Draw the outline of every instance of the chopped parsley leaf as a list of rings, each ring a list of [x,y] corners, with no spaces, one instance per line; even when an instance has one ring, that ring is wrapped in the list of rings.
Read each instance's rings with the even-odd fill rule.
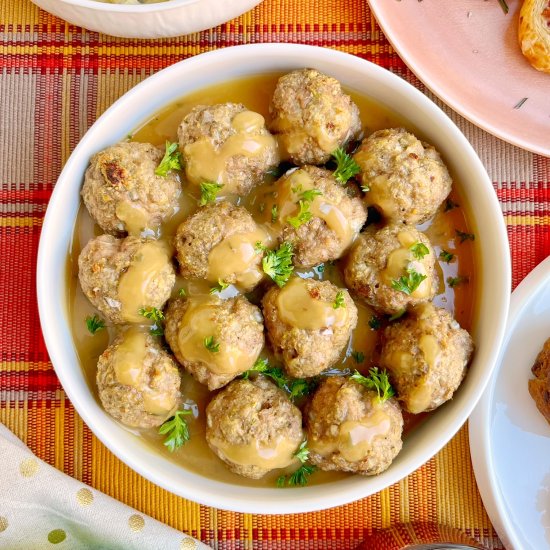
[[[420,260],[424,258],[424,256],[428,255],[430,252],[428,248],[425,244],[420,242],[417,242],[412,245],[409,248],[416,259]]]
[[[201,198],[199,202],[199,206],[204,206],[209,203],[214,202],[219,192],[223,187],[223,184],[218,184],[217,182],[205,181],[200,184]]]
[[[157,168],[155,170],[155,174],[162,177],[166,177],[169,171],[182,169],[181,158],[181,153],[178,149],[178,142],[171,143],[168,141],[166,141],[165,146],[165,154]]]
[[[334,178],[343,185],[347,183],[348,180],[356,175],[360,172],[360,168],[352,156],[345,152],[343,148],[337,148],[332,154],[332,156],[336,162],[337,167],[333,174]]]
[[[389,381],[387,371],[381,371],[376,367],[369,369],[369,376],[367,377],[363,376],[356,370],[350,378],[356,382],[368,388],[377,392],[378,396],[378,401],[382,403],[395,395],[395,392]]]
[[[85,320],[88,331],[93,335],[97,332],[105,328],[105,321],[96,314],[92,316],[87,316]]]
[[[219,349],[220,345],[219,343],[215,341],[214,336],[204,337],[204,345],[207,350],[213,353],[217,353],[221,350]]]
[[[447,263],[449,263],[454,259],[455,255],[443,249],[442,249],[439,255],[439,258],[443,261]]]
[[[334,310],[335,309],[342,308],[346,307],[345,302],[344,291],[340,290],[339,290],[336,295],[333,305]]]
[[[256,243],[256,250],[265,252],[262,261],[262,269],[279,287],[283,287],[287,282],[294,269],[292,262],[293,252],[293,248],[291,243],[285,241],[280,245],[278,249],[274,250],[267,249],[261,242]]]
[[[185,444],[190,438],[187,422],[182,416],[192,414],[192,411],[188,409],[177,410],[174,415],[163,423],[157,432],[161,435],[167,435],[163,443],[171,453]]]
[[[399,278],[391,281],[391,285],[393,289],[400,291],[408,295],[412,294],[428,276],[419,273],[413,268],[409,266],[406,269],[406,275]]]

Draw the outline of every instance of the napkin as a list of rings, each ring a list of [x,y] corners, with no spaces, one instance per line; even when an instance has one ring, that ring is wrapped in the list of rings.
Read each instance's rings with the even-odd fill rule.
[[[0,549],[19,550],[65,549],[124,550],[202,550],[210,548],[197,540],[165,525],[64,474],[36,457],[12,432],[0,423]]]

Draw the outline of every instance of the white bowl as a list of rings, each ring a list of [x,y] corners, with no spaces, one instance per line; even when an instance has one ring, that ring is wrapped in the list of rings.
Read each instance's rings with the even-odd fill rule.
[[[75,149],[58,180],[45,217],[38,255],[38,302],[44,337],[56,372],[68,396],[83,419],[102,442],[125,463],[149,480],[181,496],[210,506],[242,512],[283,513],[312,511],[339,505],[368,496],[393,484],[425,463],[447,443],[463,424],[480,398],[493,370],[505,329],[511,283],[508,240],[499,204],[483,165],[466,139],[448,117],[419,91],[392,73],[357,57],[328,49],[290,44],[265,44],[233,47],[203,54],[176,64],[154,75],[128,92],[97,120]],[[402,115],[421,131],[425,138],[436,145],[461,184],[469,206],[470,217],[475,223],[478,273],[477,316],[473,333],[476,349],[469,373],[453,400],[442,407],[406,438],[402,451],[388,470],[378,476],[368,478],[355,476],[327,484],[293,489],[239,487],[206,478],[186,470],[161,456],[141,439],[128,432],[107,415],[95,398],[80,368],[68,323],[66,276],[66,260],[80,199],[79,194],[84,172],[92,154],[122,139],[164,106],[195,90],[249,74],[283,72],[302,67],[312,67],[338,78],[345,86],[370,96]]]
[[[251,9],[262,0],[172,0],[155,4],[133,5],[112,4],[91,0],[31,0],[45,10],[73,24],[91,30],[119,37],[134,38],[155,38],[172,37],[201,31],[223,23]]]

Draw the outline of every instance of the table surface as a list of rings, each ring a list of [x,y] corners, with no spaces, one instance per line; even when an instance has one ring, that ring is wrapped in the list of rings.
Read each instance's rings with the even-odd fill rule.
[[[92,434],[73,409],[55,375],[40,332],[35,293],[36,253],[45,210],[61,168],[85,131],[112,102],[145,77],[177,61],[212,49],[238,44],[264,42],[296,42],[334,48],[373,61],[410,81],[444,108],[475,147],[487,169],[503,209],[511,245],[514,286],[550,253],[550,161],[505,143],[470,124],[430,95],[394,52],[371,15],[366,0],[266,0],[249,13],[218,27],[198,34],[168,40],[146,41],[113,38],[82,30],[45,13],[26,0],[0,3],[0,250],[3,258],[0,279],[3,301],[0,311],[0,420],[21,437],[38,456],[68,474],[217,548],[353,548],[371,531],[405,522],[433,522],[457,528],[493,549],[503,548],[483,508],[471,465],[466,425],[430,462],[394,486],[361,501],[322,512],[285,516],[239,514],[213,509],[184,500],[147,482],[114,457]]]

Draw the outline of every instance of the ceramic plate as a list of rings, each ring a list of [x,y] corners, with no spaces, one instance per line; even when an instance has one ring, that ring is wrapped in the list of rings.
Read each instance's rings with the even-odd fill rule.
[[[530,66],[523,56],[518,44],[517,34],[520,0],[508,0],[510,11],[505,16],[497,0],[456,0],[447,2],[411,0],[369,0],[371,8],[385,34],[409,68],[438,96],[451,107],[478,126],[515,145],[550,157],[550,74],[541,73]],[[520,108],[514,108],[526,97]]]
[[[539,351],[550,334],[550,256],[534,270],[517,288],[512,296],[506,339],[501,354],[500,363],[486,392],[469,420],[471,454],[477,481],[486,508],[494,526],[507,548],[520,550],[541,550],[550,547],[550,426],[538,411],[528,391],[528,381],[532,376],[530,370]]]

